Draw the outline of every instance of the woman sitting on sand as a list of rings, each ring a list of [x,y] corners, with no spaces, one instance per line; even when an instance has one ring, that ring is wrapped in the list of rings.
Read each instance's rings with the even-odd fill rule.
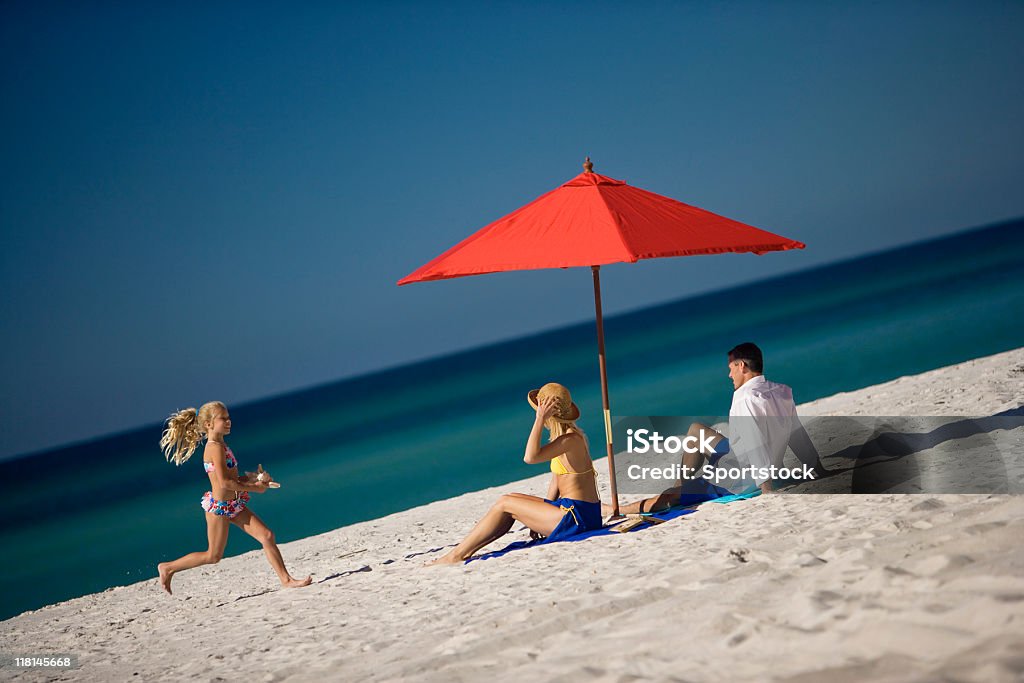
[[[503,494],[461,543],[449,553],[429,564],[453,564],[466,560],[478,550],[507,533],[515,520],[519,521],[541,536],[550,537],[558,528],[558,538],[602,527],[600,500],[597,489],[596,478],[585,435],[575,424],[580,415],[578,407],[572,401],[568,389],[558,383],[550,383],[528,393],[528,401],[536,410],[536,417],[525,447],[524,462],[531,464],[549,461],[552,473],[546,499],[519,493]],[[541,432],[546,426],[551,436],[548,444],[541,446]]]

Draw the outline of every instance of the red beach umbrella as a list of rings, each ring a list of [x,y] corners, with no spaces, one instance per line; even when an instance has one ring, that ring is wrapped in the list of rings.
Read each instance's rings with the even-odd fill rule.
[[[582,174],[480,230],[398,281],[397,285],[505,271],[590,266],[593,272],[600,372],[611,489],[615,514],[619,513],[615,477],[600,292],[599,269],[601,265],[661,257],[751,252],[756,254],[802,248],[804,244],[627,184],[623,181],[596,174],[588,156]]]

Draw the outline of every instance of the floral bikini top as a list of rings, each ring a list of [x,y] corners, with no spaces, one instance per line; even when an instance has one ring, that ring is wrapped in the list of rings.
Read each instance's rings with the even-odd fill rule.
[[[237,467],[237,461],[230,448],[225,445],[226,455],[226,465],[229,469]],[[204,470],[208,473],[214,471],[215,467],[213,463],[204,460]]]

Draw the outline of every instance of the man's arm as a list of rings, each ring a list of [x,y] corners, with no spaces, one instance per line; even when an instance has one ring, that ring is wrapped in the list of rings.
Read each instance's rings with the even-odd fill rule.
[[[767,419],[764,408],[749,399],[734,407],[734,411],[730,415],[730,450],[734,452],[741,467],[755,467],[753,481],[765,492],[771,491],[771,479],[766,476],[771,464],[770,452],[768,448]]]
[[[821,465],[820,456],[817,450],[801,422],[798,416],[794,414],[793,419],[793,426],[789,442],[789,446],[800,462],[813,468],[821,474],[827,470]]]

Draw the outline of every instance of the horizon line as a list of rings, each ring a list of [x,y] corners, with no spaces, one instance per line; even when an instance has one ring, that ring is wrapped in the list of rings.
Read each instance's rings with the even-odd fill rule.
[[[682,297],[623,311],[604,317],[605,322],[656,310],[703,297],[716,296],[730,291],[800,276],[911,248],[963,237],[971,233],[987,231],[1024,221],[1024,214],[1013,218],[1000,220],[926,239],[908,242],[788,272],[695,293]],[[384,366],[273,394],[256,397],[237,404],[240,409],[342,384],[400,373],[409,369],[468,354],[515,344],[552,334],[594,324],[592,317],[578,321],[521,335]],[[152,428],[155,423],[145,423],[119,430],[81,439],[60,443],[40,449],[0,456],[0,464],[84,446],[131,435]]]

